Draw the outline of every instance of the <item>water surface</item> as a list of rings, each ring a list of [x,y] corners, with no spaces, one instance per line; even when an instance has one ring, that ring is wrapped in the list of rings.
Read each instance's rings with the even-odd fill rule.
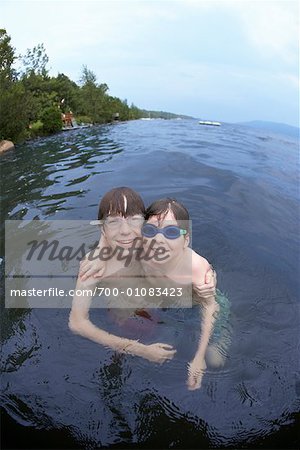
[[[100,196],[113,187],[125,185],[137,190],[147,204],[160,197],[172,196],[184,203],[190,212],[193,223],[193,248],[214,264],[218,274],[218,286],[231,299],[233,335],[228,361],[221,371],[207,371],[200,390],[191,393],[185,387],[186,367],[197,336],[188,325],[180,327],[178,317],[168,320],[166,326],[142,329],[142,338],[151,342],[174,338],[179,348],[177,356],[171,363],[161,366],[130,356],[121,356],[72,334],[67,328],[68,310],[2,310],[2,382],[1,397],[3,408],[19,424],[41,430],[60,430],[61,434],[57,447],[67,446],[70,435],[77,448],[94,448],[114,445],[160,448],[259,446],[263,448],[296,448],[295,419],[299,408],[300,386],[299,357],[299,255],[297,243],[299,221],[298,142],[289,137],[226,123],[220,127],[200,127],[196,121],[174,120],[150,120],[95,127],[58,135],[17,146],[16,151],[2,156],[0,161],[3,181],[2,210],[4,219],[48,219],[52,220],[95,219]],[[105,329],[115,326],[103,310],[92,310],[92,321]],[[288,431],[283,443],[277,438],[284,430]]]

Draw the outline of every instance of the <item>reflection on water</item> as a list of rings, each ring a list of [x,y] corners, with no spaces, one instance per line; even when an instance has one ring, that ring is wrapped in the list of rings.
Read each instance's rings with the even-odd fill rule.
[[[73,334],[67,329],[68,310],[3,310],[4,299],[2,294],[2,381],[1,400],[6,411],[20,424],[45,430],[64,429],[65,443],[71,434],[77,447],[91,448],[121,444],[154,447],[192,447],[245,446],[276,447],[279,441],[269,435],[291,429],[284,447],[292,448],[296,438],[292,429],[300,398],[299,349],[298,279],[295,274],[299,259],[297,247],[298,227],[298,165],[297,142],[287,137],[231,125],[210,129],[199,127],[195,121],[134,121],[133,122],[86,129],[63,134],[22,145],[15,152],[1,156],[3,180],[2,207],[4,219],[90,220],[95,218],[100,197],[114,186],[128,185],[140,192],[146,203],[163,196],[175,196],[188,207],[193,221],[193,248],[215,264],[218,275],[218,285],[231,299],[233,335],[229,358],[223,370],[207,370],[200,391],[190,392],[186,389],[187,363],[199,336],[197,319],[184,320],[178,311],[160,311],[160,319],[153,323],[146,318],[140,318],[139,337],[145,342],[169,342],[177,345],[178,351],[173,361],[162,366],[126,355],[119,355]],[[91,317],[94,323],[117,334],[121,331],[106,310],[92,310]]]
[[[18,147],[16,152],[9,154],[2,162],[2,173],[7,175],[5,179],[5,190],[3,198],[4,216],[11,219],[28,219],[48,217],[60,210],[68,210],[68,197],[83,197],[86,192],[84,182],[95,175],[109,170],[102,165],[112,160],[114,156],[122,152],[122,147],[108,138],[110,130],[110,126],[93,129],[89,132],[75,131],[67,136],[62,134],[37,141]],[[32,208],[36,209],[34,217],[31,212]]]

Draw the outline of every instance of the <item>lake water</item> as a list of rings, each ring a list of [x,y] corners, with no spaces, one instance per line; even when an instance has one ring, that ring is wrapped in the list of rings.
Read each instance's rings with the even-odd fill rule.
[[[180,339],[181,350],[172,362],[161,366],[130,356],[121,356],[70,333],[67,324],[69,311],[65,309],[5,310],[2,288],[2,374],[1,395],[7,448],[98,448],[106,446],[133,448],[298,448],[297,421],[300,403],[299,336],[299,164],[298,141],[290,137],[226,123],[220,127],[204,127],[191,120],[149,120],[94,127],[61,134],[21,145],[15,151],[1,156],[3,219],[91,220],[96,218],[99,199],[107,191],[116,186],[130,186],[141,194],[146,204],[165,196],[177,197],[189,209],[193,225],[193,248],[215,265],[218,275],[218,286],[231,300],[233,334],[227,362],[222,370],[207,370],[200,390],[189,392],[185,385],[187,363],[193,344],[187,328]],[[92,310],[91,319],[106,329],[109,322],[103,310]],[[167,324],[162,333],[176,334],[176,327]],[[153,342],[158,342],[162,327],[152,331]],[[3,225],[1,231],[1,252],[3,256]]]

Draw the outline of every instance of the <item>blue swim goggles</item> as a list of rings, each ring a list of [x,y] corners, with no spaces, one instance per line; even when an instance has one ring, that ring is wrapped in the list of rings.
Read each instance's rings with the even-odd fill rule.
[[[187,230],[186,230],[174,225],[167,226],[163,228],[159,228],[154,225],[150,224],[144,224],[141,231],[142,235],[147,238],[153,238],[159,233],[163,234],[165,238],[170,239],[176,239],[183,235],[187,234]]]

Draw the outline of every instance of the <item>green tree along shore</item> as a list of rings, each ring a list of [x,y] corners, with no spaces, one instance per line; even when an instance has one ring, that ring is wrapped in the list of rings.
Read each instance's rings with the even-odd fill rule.
[[[11,38],[4,29],[0,29],[0,139],[11,140],[15,142],[58,132],[62,129],[61,115],[71,111],[78,123],[89,123],[98,124],[111,122],[116,116],[122,121],[145,117],[169,119],[179,117],[186,117],[170,113],[154,111],[148,111],[140,109],[134,105],[128,106],[127,101],[109,95],[107,83],[99,84],[94,73],[85,66],[83,66],[79,85],[62,73],[58,73],[56,77],[50,76],[47,68],[48,58],[43,44],[39,44],[22,56],[17,56],[15,50],[11,43]],[[14,67],[17,61],[22,66],[18,72]]]

